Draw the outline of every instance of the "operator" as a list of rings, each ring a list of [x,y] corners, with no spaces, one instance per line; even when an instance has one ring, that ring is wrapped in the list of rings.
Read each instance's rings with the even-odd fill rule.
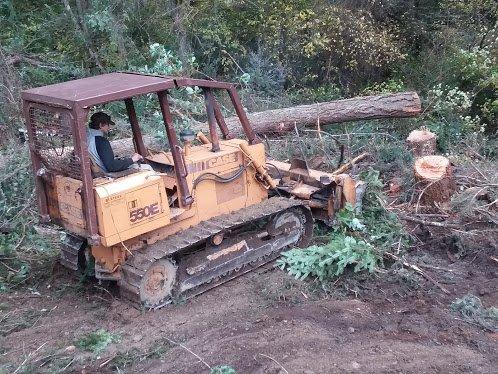
[[[87,136],[87,142],[89,154],[92,161],[101,169],[106,173],[122,171],[128,169],[139,169],[139,167],[136,163],[144,158],[141,155],[135,152],[131,157],[121,158],[115,158],[114,154],[109,141],[105,136],[109,131],[111,126],[115,124],[109,115],[103,112],[96,112],[91,116]]]

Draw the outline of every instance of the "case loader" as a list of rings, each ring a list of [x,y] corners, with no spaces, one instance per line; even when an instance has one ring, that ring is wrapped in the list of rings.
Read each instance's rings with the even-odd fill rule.
[[[117,281],[122,297],[139,306],[159,308],[179,296],[191,297],[254,269],[277,258],[282,251],[293,246],[306,247],[312,235],[314,218],[329,224],[333,222],[335,212],[347,202],[355,205],[361,197],[361,184],[346,174],[338,175],[308,169],[305,162],[297,160],[286,163],[266,159],[264,146],[252,129],[233,84],[216,81],[121,72],[101,75],[27,90],[22,93],[23,105],[41,220],[59,225],[66,233],[62,245],[60,262],[73,271],[82,271],[94,261],[96,278]],[[118,173],[102,173],[94,168],[87,147],[87,131],[89,114],[94,108],[109,103],[122,103],[126,109],[135,150],[153,170],[128,170]],[[177,138],[169,101],[169,92],[184,87],[198,87],[204,95],[208,129],[206,133],[183,132]],[[135,108],[135,99],[142,95],[150,95],[157,99],[168,145],[165,149],[153,150],[146,147]],[[242,126],[245,139],[234,138],[227,128],[215,92],[227,91]]]

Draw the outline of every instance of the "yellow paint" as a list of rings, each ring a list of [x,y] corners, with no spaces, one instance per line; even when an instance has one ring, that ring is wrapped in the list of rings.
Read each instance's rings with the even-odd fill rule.
[[[220,141],[220,152],[212,152],[210,144],[192,146],[185,158],[185,164],[188,174],[186,178],[189,190],[194,198],[194,203],[190,206],[181,206],[180,199],[171,199],[178,193],[176,175],[173,169],[165,174],[151,171],[142,171],[115,179],[94,178],[95,204],[101,241],[101,245],[92,247],[91,252],[100,265],[119,276],[119,268],[129,254],[147,244],[152,244],[180,231],[187,229],[213,217],[234,212],[267,199],[268,193],[264,186],[257,180],[255,167],[265,165],[266,161],[264,144],[248,145],[246,141],[238,139]],[[81,198],[81,181],[65,177],[58,176],[55,184],[61,222],[68,231],[84,236],[86,228]],[[327,175],[342,187],[342,196],[346,201],[354,203],[355,195],[354,180],[347,175],[335,175],[311,170],[312,177],[319,179],[320,175]],[[165,165],[174,166],[171,152],[161,152],[148,157],[149,160]],[[213,180],[213,174],[225,178],[229,178],[242,171],[239,177],[227,183],[223,183]],[[282,169],[288,168],[288,164],[271,161]],[[199,177],[206,178],[208,172],[210,177],[200,181]],[[329,207],[329,213],[333,212],[333,207]],[[236,244],[232,250],[240,249]],[[168,198],[172,200],[170,208]]]
[[[102,245],[110,246],[167,225],[170,221],[170,211],[167,200],[163,179],[152,171],[143,171],[114,180],[106,184],[102,184],[95,187],[95,199],[99,230]]]
[[[200,222],[222,214],[230,213],[260,202],[267,198],[267,190],[255,179],[255,170],[251,167],[245,168],[240,177],[228,183],[221,183],[211,180],[197,182],[194,189],[194,181],[205,173],[210,173],[226,177],[231,176],[250,162],[238,147],[242,143],[247,144],[243,139],[220,141],[221,151],[212,153],[210,145],[193,146],[185,160],[188,173],[187,180],[188,186],[195,202],[189,207],[168,208],[167,188],[170,194],[177,184],[174,172],[161,175],[149,171],[137,173],[95,186],[96,206],[102,245],[95,250],[99,257],[99,263],[110,271],[119,266],[118,258],[124,258],[129,250],[139,249],[145,243],[151,244],[180,231],[196,225]],[[134,223],[130,222],[130,213],[139,207],[149,206],[159,201],[162,209],[160,213]],[[253,158],[264,165],[265,159],[264,144],[248,146]],[[171,153],[163,152],[147,157],[155,162],[173,166]],[[181,214],[175,214],[179,209],[183,210]],[[121,256],[115,255],[117,250]],[[108,250],[107,256],[105,250],[106,246]]]

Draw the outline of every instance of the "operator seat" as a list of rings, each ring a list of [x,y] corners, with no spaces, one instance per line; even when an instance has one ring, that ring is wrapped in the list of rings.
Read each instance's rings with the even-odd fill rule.
[[[139,169],[126,169],[122,171],[116,172],[106,172],[95,162],[90,154],[89,155],[90,161],[92,174],[92,178],[96,178],[107,177],[114,179],[130,175],[139,171],[141,170]]]

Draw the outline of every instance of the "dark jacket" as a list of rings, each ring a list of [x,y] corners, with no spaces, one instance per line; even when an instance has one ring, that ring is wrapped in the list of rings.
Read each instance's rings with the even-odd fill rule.
[[[122,171],[128,168],[133,164],[133,160],[129,157],[125,158],[115,158],[115,156],[109,141],[105,137],[99,136],[95,136],[95,144],[97,152],[102,162],[106,168],[108,172],[117,172]]]

